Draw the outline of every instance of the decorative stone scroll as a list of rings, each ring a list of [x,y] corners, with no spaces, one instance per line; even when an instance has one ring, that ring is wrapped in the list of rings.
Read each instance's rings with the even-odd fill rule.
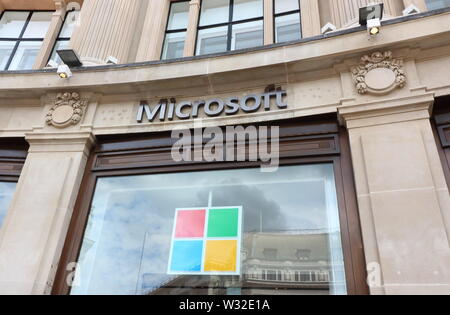
[[[361,63],[357,66],[351,69],[356,88],[359,94],[372,94],[379,95],[386,94],[397,88],[403,88],[406,84],[406,78],[405,71],[402,69],[403,65],[403,59],[393,59],[391,50],[384,52],[375,52],[370,55],[366,55],[361,58]]]
[[[75,125],[79,123],[84,113],[84,110],[87,104],[87,101],[81,99],[79,93],[73,93],[68,92],[64,93],[59,93],[56,98],[55,103],[49,111],[46,117],[46,121],[47,125],[53,126],[59,128],[63,128],[67,127],[71,125]]]

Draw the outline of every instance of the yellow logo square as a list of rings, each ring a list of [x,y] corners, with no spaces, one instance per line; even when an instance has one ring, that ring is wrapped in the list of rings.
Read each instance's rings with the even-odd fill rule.
[[[206,246],[205,261],[204,270],[207,272],[236,272],[237,267],[236,265],[237,251],[238,245],[236,240],[208,240]]]

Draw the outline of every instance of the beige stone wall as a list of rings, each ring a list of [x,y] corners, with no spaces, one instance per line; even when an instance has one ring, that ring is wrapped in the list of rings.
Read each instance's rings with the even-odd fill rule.
[[[144,22],[141,17],[141,12],[146,10],[148,1],[140,0],[129,1],[125,0],[86,0],[83,4],[80,17],[80,22],[72,37],[70,45],[80,56],[86,65],[106,64],[106,60],[110,56],[117,58],[120,63],[128,63],[136,60],[136,51],[132,48],[138,45],[133,45],[136,39],[136,34],[140,34]]]

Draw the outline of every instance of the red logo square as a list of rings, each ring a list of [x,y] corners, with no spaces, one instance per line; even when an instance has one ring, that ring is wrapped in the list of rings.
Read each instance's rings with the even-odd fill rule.
[[[204,231],[206,215],[206,210],[183,210],[179,211],[178,210],[175,235],[176,238],[202,238],[204,235]]]

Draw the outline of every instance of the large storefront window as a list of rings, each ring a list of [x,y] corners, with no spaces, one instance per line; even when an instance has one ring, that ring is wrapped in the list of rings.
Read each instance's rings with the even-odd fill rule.
[[[365,263],[347,135],[338,125],[335,117],[323,116],[308,121],[296,120],[279,121],[274,125],[279,127],[279,167],[273,172],[262,171],[261,161],[174,161],[172,153],[174,141],[170,133],[166,132],[118,137],[108,136],[100,137],[86,170],[74,211],[52,290],[52,294],[126,294],[149,295],[170,294],[201,295],[310,294],[368,294]],[[235,150],[250,152],[255,149],[251,140],[235,145]],[[224,142],[228,150],[233,146]]]
[[[12,197],[16,187],[16,183],[14,182],[4,182],[0,181],[0,229],[2,225],[7,213]]]
[[[270,294],[283,292],[287,294],[346,294],[346,285],[333,164],[310,165],[281,167],[276,173],[261,173],[259,169],[247,169],[99,178],[80,255],[76,285],[72,289],[72,294]],[[190,228],[201,222],[200,234],[181,235],[187,245],[191,239],[198,244],[173,253],[170,261],[171,243],[177,240],[177,235],[173,234],[176,209],[198,209],[200,216],[194,215],[186,219]],[[233,237],[241,233],[239,252],[222,244],[223,254],[214,256],[214,241],[223,240],[223,236]],[[218,225],[221,232],[212,236],[208,234],[204,240],[200,240],[205,225],[213,226]],[[243,213],[241,223],[227,217],[227,211],[239,207]],[[237,264],[232,264],[236,275],[222,275],[228,263],[237,256]],[[201,219],[201,209],[217,209],[215,218],[210,211],[207,219]],[[189,268],[197,266],[197,274],[183,274],[184,266],[192,262]],[[234,232],[230,235],[221,234],[228,225]],[[175,275],[168,272],[175,264],[180,272]],[[177,229],[184,223],[178,218]]]

